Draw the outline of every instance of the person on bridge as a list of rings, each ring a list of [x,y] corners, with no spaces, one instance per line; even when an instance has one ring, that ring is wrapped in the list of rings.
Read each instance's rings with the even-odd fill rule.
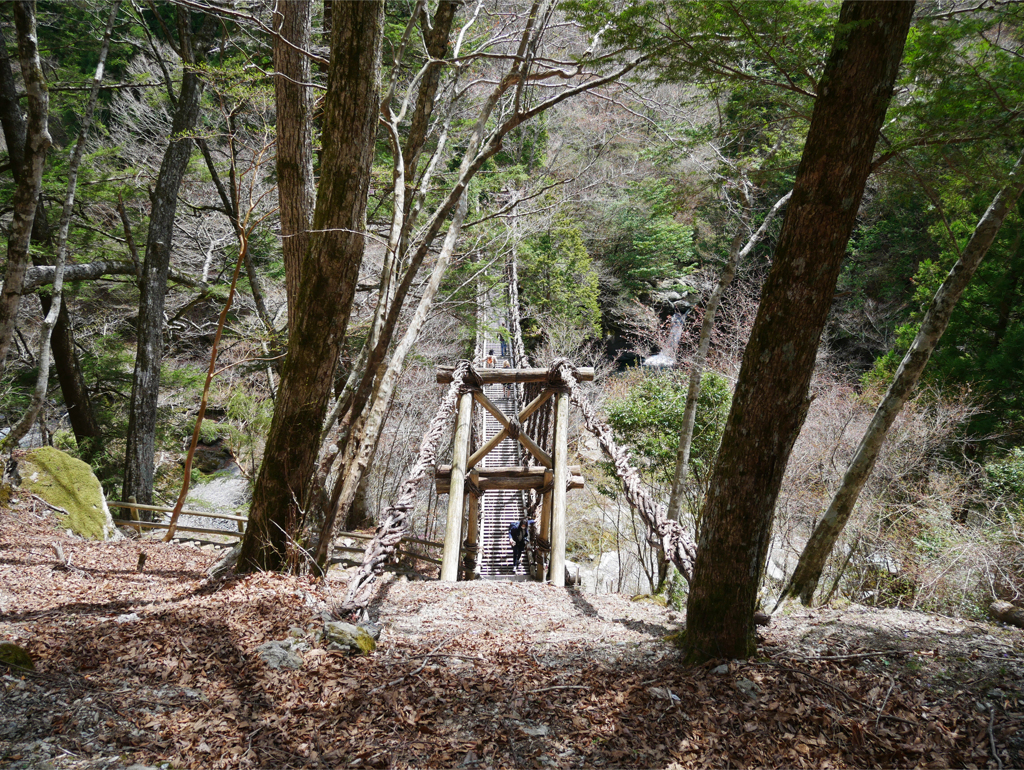
[[[507,400],[507,399],[511,398],[513,385],[512,383],[503,383],[503,398]],[[510,361],[506,360],[502,368],[505,369],[511,370],[511,366]]]
[[[527,545],[529,532],[529,527],[536,522],[533,520],[528,520],[524,517],[517,523],[513,523],[509,528],[509,541],[512,546],[513,554],[513,569],[517,568]]]
[[[488,355],[485,361],[485,368],[495,368],[496,364],[496,360],[494,356],[494,351],[492,349],[488,351]]]

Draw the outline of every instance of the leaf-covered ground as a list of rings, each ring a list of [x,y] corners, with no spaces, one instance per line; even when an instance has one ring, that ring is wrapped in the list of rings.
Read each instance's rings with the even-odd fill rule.
[[[323,613],[344,595],[344,573],[325,584],[267,573],[211,587],[204,574],[218,555],[192,546],[146,542],[88,543],[56,530],[50,513],[26,499],[15,511],[0,510],[0,639],[25,646],[38,662],[35,674],[0,673],[0,766],[19,768],[117,768],[138,763],[186,768],[355,767],[992,767],[1024,766],[1024,643],[1020,630],[920,614],[852,607],[781,614],[764,630],[758,659],[685,669],[664,636],[678,629],[682,618],[658,605],[522,583],[383,582],[373,613],[384,627],[377,653],[363,658],[328,650],[318,638]],[[304,651],[302,668],[270,670],[256,654],[259,644],[291,638]],[[60,544],[73,568],[58,570],[51,542]],[[140,550],[148,553],[145,572],[135,571]]]

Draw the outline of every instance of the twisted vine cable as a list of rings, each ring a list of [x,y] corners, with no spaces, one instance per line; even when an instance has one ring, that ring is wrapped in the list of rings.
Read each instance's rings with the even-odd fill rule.
[[[560,384],[568,389],[570,401],[582,413],[587,429],[597,437],[602,448],[612,461],[629,502],[640,514],[666,556],[689,583],[691,579],[696,552],[696,545],[680,523],[668,519],[666,506],[656,503],[643,488],[638,471],[632,465],[627,451],[616,443],[609,425],[598,420],[595,410],[583,393],[576,377],[576,368],[566,359],[557,359],[549,369],[549,382]]]
[[[416,463],[403,483],[396,501],[387,508],[375,532],[375,536],[365,548],[362,564],[349,584],[345,598],[339,608],[342,614],[358,613],[369,604],[373,586],[387,561],[392,558],[408,528],[410,513],[414,508],[418,487],[433,473],[438,447],[444,434],[446,423],[454,413],[461,395],[480,384],[470,361],[462,360],[455,368],[451,383],[421,443]]]

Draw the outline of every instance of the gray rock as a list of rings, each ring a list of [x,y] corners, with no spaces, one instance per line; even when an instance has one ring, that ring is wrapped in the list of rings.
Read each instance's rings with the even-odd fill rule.
[[[375,641],[379,641],[383,629],[382,626],[368,622],[363,622],[358,624],[359,627],[367,631]]]
[[[753,681],[745,678],[741,678],[736,681],[734,687],[740,692],[750,698],[756,700],[759,695],[759,689]]]
[[[303,664],[303,658],[294,650],[291,640],[271,641],[257,647],[257,653],[268,667],[274,669],[282,668],[295,669],[301,668]]]
[[[522,725],[520,729],[525,735],[533,737],[541,737],[549,734],[549,727],[546,725],[540,725],[535,727]]]
[[[726,674],[729,672],[729,668],[728,664],[722,664],[711,670],[711,673],[718,675]]]

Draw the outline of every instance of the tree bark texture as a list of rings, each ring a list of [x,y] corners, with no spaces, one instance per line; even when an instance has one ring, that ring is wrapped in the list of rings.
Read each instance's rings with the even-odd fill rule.
[[[192,152],[193,140],[188,134],[197,124],[204,83],[194,69],[193,42],[187,34],[190,24],[187,10],[179,8],[179,29],[184,33],[180,44],[185,66],[173,117],[170,141],[164,154],[151,200],[150,222],[140,284],[141,291],[137,329],[137,350],[130,407],[122,500],[134,496],[138,503],[152,504],[157,405],[163,347],[164,311],[178,194]],[[194,50],[202,52],[208,42],[207,37],[216,27],[208,16],[195,42]]]
[[[851,515],[861,492],[869,478],[889,430],[919,381],[929,359],[947,326],[953,311],[969,282],[994,240],[1008,212],[1015,204],[1024,189],[1024,154],[1013,167],[1009,178],[979,221],[960,257],[936,293],[922,321],[918,334],[903,359],[885,395],[877,408],[844,475],[843,480],[823,517],[818,523],[803,550],[793,575],[780,600],[788,596],[798,596],[804,605],[811,603],[822,571],[829,555]]]
[[[273,16],[276,35],[273,45],[276,122],[276,158],[283,255],[284,260],[289,332],[293,332],[293,319],[296,313],[302,264],[308,249],[310,216],[314,201],[312,136],[312,93],[307,85],[311,78],[310,59],[302,52],[309,49],[311,41],[312,0],[286,0],[277,3]]]
[[[741,370],[705,505],[687,610],[687,659],[694,662],[715,658],[745,658],[754,652],[754,615],[757,593],[771,536],[775,502],[792,446],[801,428],[809,404],[808,389],[822,330],[831,304],[838,273],[861,200],[879,130],[888,107],[914,7],[913,2],[848,0],[842,4],[833,45],[822,77],[794,187]]]
[[[309,502],[302,499],[316,463],[320,435],[353,300],[364,246],[365,214],[379,107],[383,19],[383,1],[335,4],[332,13],[331,59],[324,110],[324,157],[308,255],[304,261],[293,332],[283,370],[272,425],[255,490],[238,566],[241,571],[282,569],[287,564],[290,534],[298,531]]]
[[[24,160],[26,133],[25,120],[18,103],[18,96],[6,40],[0,27],[0,125],[3,129],[15,181],[19,179]]]
[[[29,249],[42,183],[42,174],[46,153],[51,143],[48,127],[48,95],[38,54],[34,0],[16,0],[13,4],[20,64],[27,97],[27,117],[20,175],[12,202],[13,216],[7,248],[7,266],[0,304],[0,374],[6,369],[6,359],[19,308],[24,276],[30,262]]]
[[[91,398],[76,350],[72,324],[65,302],[63,302],[50,340],[53,356],[53,364],[56,371],[64,403],[68,411],[68,417],[79,449],[85,459],[91,457],[98,447],[101,431],[92,403]],[[41,296],[44,314],[49,312],[49,300]]]

